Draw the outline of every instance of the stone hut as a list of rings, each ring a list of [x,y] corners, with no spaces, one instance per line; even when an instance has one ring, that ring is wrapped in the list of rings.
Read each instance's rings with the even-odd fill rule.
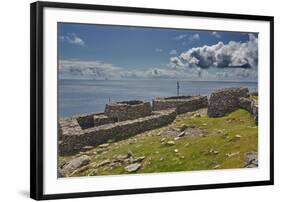
[[[139,118],[152,115],[151,114],[151,110],[152,111],[150,102],[145,102],[137,100],[131,100],[133,101],[114,102],[115,103],[106,104],[104,114],[110,118],[115,119],[120,122],[121,121],[130,120]]]
[[[241,98],[248,98],[249,96],[249,92],[248,88],[245,88],[241,87],[239,88],[226,88],[218,90],[214,92],[210,95],[208,106],[208,116],[211,117],[220,117],[224,116],[229,113],[234,111],[239,108],[240,108],[240,102]],[[247,103],[244,99],[245,103],[242,104],[246,106],[244,107],[247,107]]]
[[[207,107],[208,101],[207,96],[174,96],[172,97],[159,97],[154,100],[153,99],[152,107],[153,111],[164,110],[168,109],[175,108],[177,109],[177,113],[180,114],[197,110],[198,109]]]

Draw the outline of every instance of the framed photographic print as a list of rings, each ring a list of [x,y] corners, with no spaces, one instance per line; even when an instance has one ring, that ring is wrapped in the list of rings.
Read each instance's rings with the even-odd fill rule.
[[[111,195],[192,190],[263,185],[273,185],[273,49],[274,17],[263,16],[125,7],[50,2],[36,2],[31,4],[31,197],[36,200]]]

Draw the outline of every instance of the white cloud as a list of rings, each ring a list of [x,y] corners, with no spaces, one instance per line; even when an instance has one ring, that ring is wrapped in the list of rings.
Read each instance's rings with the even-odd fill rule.
[[[200,40],[200,36],[197,32],[196,34],[190,35],[188,39],[189,39],[190,42],[197,40]]]
[[[221,38],[221,35],[217,32],[213,31],[215,32],[210,33],[217,38]]]
[[[59,37],[60,39],[61,40],[69,43],[72,44],[83,46],[85,46],[85,44],[84,40],[79,37],[74,33],[69,33],[65,36],[61,36]]]
[[[163,49],[159,48],[156,48],[155,51],[158,52],[163,52]]]
[[[186,34],[182,34],[173,38],[176,40],[181,40],[187,37],[187,35]]]
[[[249,40],[245,42],[237,42],[231,41],[226,44],[219,42],[215,45],[192,48],[183,52],[178,56],[170,57],[170,60],[167,66],[159,67],[136,68],[130,69],[99,61],[64,60],[59,60],[59,70],[60,78],[94,79],[151,79],[158,78],[181,79],[224,80],[257,80],[258,72],[258,38],[251,34],[249,36]]]
[[[95,79],[105,79],[110,77],[111,78],[119,78],[119,74],[118,73],[120,70],[120,68],[111,64],[105,63],[98,61],[91,61],[71,60],[59,60],[59,73],[61,77],[61,78],[65,78],[90,79],[88,78]]]
[[[177,50],[174,49],[170,51],[170,55],[176,55],[177,54]]]
[[[186,66],[191,67],[197,66],[202,68],[217,67],[221,68],[232,67],[255,68],[257,67],[258,59],[258,39],[253,35],[249,33],[249,41],[243,43],[239,42],[230,41],[227,45],[222,42],[218,42],[217,44],[210,46],[205,45],[201,47],[192,48],[187,51],[180,54],[179,58]]]

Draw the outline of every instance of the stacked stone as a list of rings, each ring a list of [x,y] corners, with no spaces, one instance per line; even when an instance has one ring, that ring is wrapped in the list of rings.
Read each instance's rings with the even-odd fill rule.
[[[132,120],[130,120],[103,125],[82,130],[80,129],[81,133],[73,133],[68,129],[64,128],[64,132],[61,139],[61,143],[59,146],[59,151],[60,155],[65,155],[70,154],[81,151],[83,147],[88,146],[96,146],[108,142],[109,140],[116,141],[128,138],[135,135],[145,131],[153,129],[164,126],[174,121],[177,115],[175,108],[170,110],[165,110],[156,112],[150,116],[148,116]]]
[[[208,96],[178,96],[174,97],[169,97],[157,98],[154,100],[152,105],[153,111],[163,110],[168,109],[176,108],[177,109],[177,113],[180,114],[197,110],[198,109],[207,107],[208,102],[207,97]]]
[[[221,117],[240,108],[239,99],[242,98],[248,98],[249,96],[249,92],[248,88],[244,88],[240,87],[241,88],[226,88],[218,90],[212,93],[209,100],[208,107],[208,116],[211,117]]]
[[[147,116],[150,116],[152,111],[150,102],[146,102],[134,100],[133,101],[119,102],[118,102],[107,104],[106,105],[104,114],[109,117],[113,119],[117,119],[119,122],[122,121],[131,120]]]

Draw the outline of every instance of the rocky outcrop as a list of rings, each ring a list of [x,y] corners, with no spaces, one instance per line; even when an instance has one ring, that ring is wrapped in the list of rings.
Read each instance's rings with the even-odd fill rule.
[[[245,166],[243,167],[249,168],[253,168],[258,167],[258,152],[247,152],[245,155]]]
[[[207,97],[208,96],[177,96],[173,97],[162,97],[154,99],[152,105],[152,109],[155,111],[168,109],[175,108],[177,109],[177,113],[180,114],[188,112],[194,111],[201,108],[207,107],[208,102]]]
[[[249,96],[249,92],[248,88],[244,88],[240,87],[242,88],[227,88],[218,90],[212,93],[209,100],[208,107],[208,112],[207,112],[209,117],[221,117],[226,115],[227,114],[236,110],[240,107],[239,102],[239,98],[244,97],[244,98],[248,98]]]
[[[77,158],[73,159],[64,165],[59,169],[59,176],[61,177],[66,176],[70,174],[77,169],[88,164],[89,164],[90,160],[90,157],[86,155],[83,155]]]
[[[175,108],[168,110],[164,110],[155,112],[150,116],[148,116],[132,120],[130,120],[103,125],[82,130],[76,120],[75,129],[68,128],[64,128],[62,133],[60,142],[59,147],[59,151],[60,155],[71,154],[82,150],[86,146],[96,146],[108,142],[109,140],[114,141],[125,139],[145,131],[153,129],[164,126],[174,121],[177,115]]]
[[[119,120],[117,121],[122,121],[135,119],[151,115],[151,104],[148,102],[146,102],[135,100],[131,101],[117,102],[114,103],[106,104],[105,110],[104,114],[109,117],[115,119]]]

